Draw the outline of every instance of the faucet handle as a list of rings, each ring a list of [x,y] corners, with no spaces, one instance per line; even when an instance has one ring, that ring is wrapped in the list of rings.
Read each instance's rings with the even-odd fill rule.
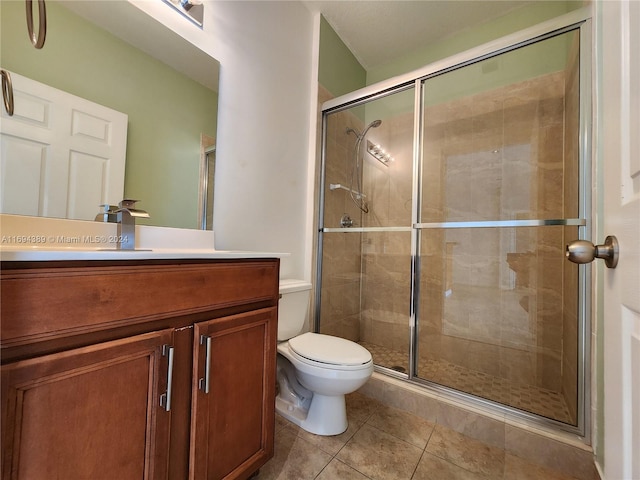
[[[106,204],[100,204],[101,210],[95,217],[95,221],[106,222],[111,222],[116,223],[116,211],[118,208],[118,206]]]
[[[123,200],[119,202],[119,207],[122,208],[134,208],[136,203],[140,200],[127,199],[123,199]]]
[[[98,206],[102,209],[101,213],[113,213],[118,207],[119,206],[107,204],[102,204]]]
[[[150,218],[150,215],[146,211],[139,209],[134,208],[136,203],[140,200],[124,199],[119,203],[119,208],[115,209],[115,213],[126,212],[132,217],[146,218]]]

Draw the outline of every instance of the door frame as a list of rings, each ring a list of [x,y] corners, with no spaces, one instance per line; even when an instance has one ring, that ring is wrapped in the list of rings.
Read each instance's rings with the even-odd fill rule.
[[[596,267],[595,314],[597,325],[594,392],[596,404],[594,439],[597,467],[603,479],[634,478],[640,473],[640,460],[636,453],[640,444],[640,408],[637,400],[640,396],[640,384],[635,369],[640,367],[640,298],[637,294],[640,283],[640,195],[633,188],[632,176],[640,171],[640,140],[636,134],[639,118],[640,97],[633,87],[640,78],[640,63],[637,59],[640,30],[640,7],[635,0],[609,1],[599,0],[593,5],[596,28],[595,43],[597,67],[594,71],[596,86],[597,114],[594,118],[596,144],[594,153],[596,173],[595,233],[600,244],[606,235],[616,235],[620,243],[620,262],[615,270],[608,270],[600,261]]]

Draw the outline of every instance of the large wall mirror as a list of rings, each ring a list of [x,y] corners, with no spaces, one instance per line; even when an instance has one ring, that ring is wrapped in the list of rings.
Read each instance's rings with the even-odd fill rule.
[[[125,0],[80,2],[48,0],[46,4],[48,29],[44,49],[34,49],[27,34],[24,1],[1,1],[0,60],[2,68],[90,101],[124,113],[128,116],[124,196],[140,200],[138,207],[149,212],[151,219],[139,223],[151,225],[185,228],[211,228],[211,222],[202,221],[212,210],[212,194],[206,192],[213,184],[217,119],[219,63],[202,51]],[[100,205],[95,205],[96,214]]]

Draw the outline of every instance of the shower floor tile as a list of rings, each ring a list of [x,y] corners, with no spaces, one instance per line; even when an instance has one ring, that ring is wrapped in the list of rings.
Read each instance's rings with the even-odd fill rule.
[[[560,393],[530,385],[513,384],[507,380],[460,366],[444,360],[421,360],[418,365],[418,377],[436,383],[539,415],[570,424],[574,424],[564,398]],[[383,346],[361,341],[360,344],[371,352],[375,364],[387,368],[404,373],[408,373],[408,354],[395,351]]]

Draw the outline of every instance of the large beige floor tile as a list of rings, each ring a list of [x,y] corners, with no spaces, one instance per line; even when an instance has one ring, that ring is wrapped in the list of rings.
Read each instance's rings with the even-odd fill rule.
[[[426,446],[428,440],[434,428],[435,424],[419,417],[395,408],[383,405],[374,412],[366,423],[422,449]]]
[[[313,480],[331,460],[331,456],[307,441],[297,436],[295,430],[284,428],[276,436],[274,457],[261,468],[259,474],[256,478],[260,480]]]
[[[504,476],[505,480],[575,480],[575,477],[564,474],[530,462],[511,454],[506,454],[505,459],[505,472]]]
[[[379,408],[384,404],[379,401],[356,392],[350,394],[346,395],[347,418],[349,422],[356,421],[363,423]]]
[[[420,461],[412,480],[499,480],[476,473],[471,472],[440,458],[425,452]]]
[[[409,480],[415,469],[422,454],[422,449],[414,446],[372,426],[365,424],[349,441],[339,453],[336,458],[358,470],[373,480]]]
[[[445,427],[437,425],[430,438],[426,448],[426,452],[433,454],[467,470],[488,476],[493,479],[499,479],[503,477],[505,460],[505,451],[498,448],[490,446]]]
[[[545,437],[545,436],[509,425],[506,425],[506,452],[521,458],[543,465],[547,468],[569,475],[581,480],[594,480],[599,478],[593,459],[593,452],[554,440]]]
[[[361,419],[349,419],[349,424],[347,430],[342,434],[330,436],[323,436],[310,433],[297,426],[292,426],[292,429],[296,431],[298,436],[321,449],[325,452],[333,456],[337,454],[340,449],[344,447],[347,442],[359,429],[363,423]]]
[[[334,458],[322,471],[316,480],[368,480],[368,477],[367,477],[353,468]]]

